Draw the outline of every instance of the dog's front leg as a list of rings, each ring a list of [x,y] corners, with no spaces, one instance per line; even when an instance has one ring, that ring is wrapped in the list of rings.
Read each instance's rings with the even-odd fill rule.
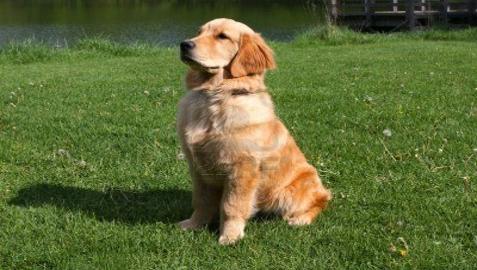
[[[219,243],[223,245],[233,244],[244,236],[244,231],[246,222],[254,212],[254,206],[257,187],[259,179],[258,167],[252,160],[234,165],[232,173],[225,184],[222,198],[221,211],[221,223]]]
[[[190,165],[190,173],[192,178],[193,184],[192,205],[194,210],[193,213],[189,219],[184,220],[179,223],[180,227],[185,230],[190,229],[197,229],[204,226],[204,225],[209,224],[218,213],[222,193],[222,189],[218,187],[212,186],[205,183],[199,173]]]

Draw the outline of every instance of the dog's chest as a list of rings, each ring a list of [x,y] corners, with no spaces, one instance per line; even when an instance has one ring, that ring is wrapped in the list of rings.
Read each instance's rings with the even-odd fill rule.
[[[185,141],[190,146],[204,143],[213,137],[217,136],[224,131],[221,124],[223,117],[223,113],[220,108],[223,100],[206,95],[199,92],[191,92],[186,95],[181,103],[181,109],[179,117],[180,124]]]
[[[205,174],[214,175],[226,173],[231,164],[246,155],[250,153],[250,147],[253,146],[256,138],[250,137],[252,133],[243,132],[253,126],[256,130],[261,123],[265,123],[274,119],[273,105],[268,95],[264,97],[259,97],[255,95],[243,96],[234,96],[210,95],[198,92],[189,92],[183,99],[180,104],[179,121],[178,126],[183,146],[189,153],[195,165]]]
[[[222,97],[210,96],[203,94],[192,92],[185,96],[181,104],[181,110],[179,116],[179,127],[184,146],[191,155],[194,163],[199,167],[211,174],[210,170],[222,167],[230,162],[230,143],[227,139],[227,130],[226,126],[230,124],[226,112],[223,107],[224,101]]]

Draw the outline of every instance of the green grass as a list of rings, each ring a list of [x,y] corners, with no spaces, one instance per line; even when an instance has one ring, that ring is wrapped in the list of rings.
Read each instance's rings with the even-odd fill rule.
[[[158,48],[140,45],[124,46],[101,40],[84,41],[68,49],[55,49],[33,44],[13,44],[0,51],[0,269],[365,269],[476,269],[477,259],[477,43],[465,41],[438,41],[401,35],[392,37],[380,36],[372,42],[332,42],[303,37],[290,44],[274,43],[279,68],[268,75],[267,83],[276,103],[277,112],[295,137],[311,163],[317,166],[326,184],[336,195],[328,210],[310,227],[292,228],[276,217],[254,218],[246,228],[246,238],[235,246],[223,247],[217,244],[218,235],[214,228],[195,232],[183,232],[174,224],[190,215],[191,185],[185,162],[177,158],[179,147],[175,133],[176,103],[184,92],[182,81],[186,68],[178,59],[177,49]],[[392,137],[383,135],[384,129],[391,129]]]
[[[315,44],[340,45],[351,44],[355,45],[360,44],[374,43],[396,41],[413,40],[452,41],[462,41],[477,42],[477,28],[467,28],[451,31],[444,29],[435,28],[424,31],[405,32],[383,33],[361,33],[348,29],[331,25],[324,25],[312,28],[306,31],[297,37],[295,43],[308,45]]]

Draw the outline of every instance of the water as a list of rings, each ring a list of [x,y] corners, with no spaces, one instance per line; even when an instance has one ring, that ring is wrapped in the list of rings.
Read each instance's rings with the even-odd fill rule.
[[[321,0],[163,0],[0,0],[0,46],[12,41],[19,41],[27,39],[32,39],[45,42],[52,45],[63,46],[73,43],[78,39],[90,37],[102,37],[125,43],[143,42],[155,44],[172,45],[196,33],[198,26],[211,19],[219,17],[228,17],[244,22],[269,39],[285,41],[292,39],[296,34],[312,26],[323,22],[324,16]]]

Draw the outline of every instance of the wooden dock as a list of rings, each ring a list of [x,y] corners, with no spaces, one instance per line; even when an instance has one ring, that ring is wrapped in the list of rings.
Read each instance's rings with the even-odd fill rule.
[[[362,30],[378,30],[382,29],[391,30],[399,30],[406,29],[413,30],[417,27],[421,27],[430,26],[434,24],[449,25],[477,25],[477,0],[329,0],[329,5],[328,10],[332,21],[337,24],[346,25],[352,28]]]

